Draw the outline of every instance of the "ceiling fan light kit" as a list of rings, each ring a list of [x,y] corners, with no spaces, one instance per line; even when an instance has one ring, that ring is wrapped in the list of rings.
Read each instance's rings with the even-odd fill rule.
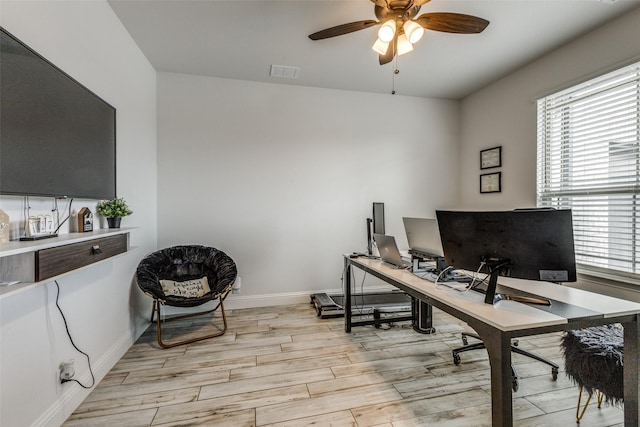
[[[474,34],[481,33],[490,22],[485,19],[465,14],[441,12],[425,13],[416,18],[420,8],[431,0],[371,0],[374,4],[374,12],[379,21],[369,20],[357,21],[328,28],[309,35],[310,40],[319,40],[338,36],[361,30],[376,25],[381,25],[378,32],[378,38],[372,48],[379,56],[380,66],[391,62],[396,55],[401,55],[413,50],[413,45],[421,39],[425,29],[442,32],[462,34]]]
[[[383,42],[388,43],[392,41],[395,35],[396,31],[396,24],[395,20],[391,19],[384,23],[380,28],[378,32],[378,38]]]
[[[380,38],[377,38],[372,48],[374,51],[381,55],[383,55],[387,52],[390,43],[382,41]]]
[[[411,44],[414,44],[419,41],[422,37],[424,33],[424,28],[416,22],[412,20],[407,20],[403,26],[404,32],[408,39]]]
[[[397,39],[397,53],[398,55],[402,55],[409,52],[413,50],[413,46],[405,34],[400,34]]]

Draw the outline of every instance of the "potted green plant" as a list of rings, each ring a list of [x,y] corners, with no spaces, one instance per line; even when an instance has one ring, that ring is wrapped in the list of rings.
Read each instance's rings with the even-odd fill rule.
[[[120,228],[121,217],[127,216],[133,213],[128,206],[123,198],[117,198],[110,200],[103,200],[99,201],[96,207],[98,213],[106,218],[109,228]]]

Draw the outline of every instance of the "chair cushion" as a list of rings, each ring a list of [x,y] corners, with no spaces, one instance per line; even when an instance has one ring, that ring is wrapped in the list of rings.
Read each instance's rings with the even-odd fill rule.
[[[618,403],[623,402],[623,353],[624,347],[623,328],[617,324],[568,331],[564,334],[561,341],[562,351],[565,358],[565,366],[566,374],[578,385],[583,387],[590,393],[597,390],[603,393],[607,402]]]
[[[235,262],[221,250],[211,247],[196,245],[181,245],[159,250],[148,255],[139,263],[136,273],[137,282],[142,291],[169,305],[187,307],[200,305],[228,292],[231,288],[237,276],[237,270]],[[201,279],[206,276],[210,290],[201,296],[191,297],[176,295],[166,295],[163,291],[160,280],[168,280],[176,282],[182,282]]]
[[[203,276],[202,278],[193,280],[177,281],[161,279],[160,282],[163,292],[167,296],[199,297],[203,296],[210,291],[207,276]]]

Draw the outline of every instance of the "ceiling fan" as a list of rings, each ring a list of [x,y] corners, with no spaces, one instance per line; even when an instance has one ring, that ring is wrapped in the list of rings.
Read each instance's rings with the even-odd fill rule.
[[[328,28],[309,35],[310,40],[319,40],[342,35],[379,25],[378,38],[372,47],[379,55],[379,61],[380,65],[391,62],[396,55],[401,55],[413,49],[413,44],[420,40],[425,29],[443,32],[463,34],[473,34],[482,32],[490,22],[485,19],[465,14],[440,12],[425,13],[417,17],[420,7],[431,0],[370,0],[375,4],[374,11],[378,20],[365,20],[348,23]]]

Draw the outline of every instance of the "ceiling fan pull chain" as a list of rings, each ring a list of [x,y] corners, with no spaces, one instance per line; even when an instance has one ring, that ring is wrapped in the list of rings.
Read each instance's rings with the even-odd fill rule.
[[[395,59],[394,70],[393,69],[392,80],[392,89],[391,94],[394,95],[395,95],[396,91],[395,90],[395,76],[400,72],[398,68],[398,58],[396,55]]]

